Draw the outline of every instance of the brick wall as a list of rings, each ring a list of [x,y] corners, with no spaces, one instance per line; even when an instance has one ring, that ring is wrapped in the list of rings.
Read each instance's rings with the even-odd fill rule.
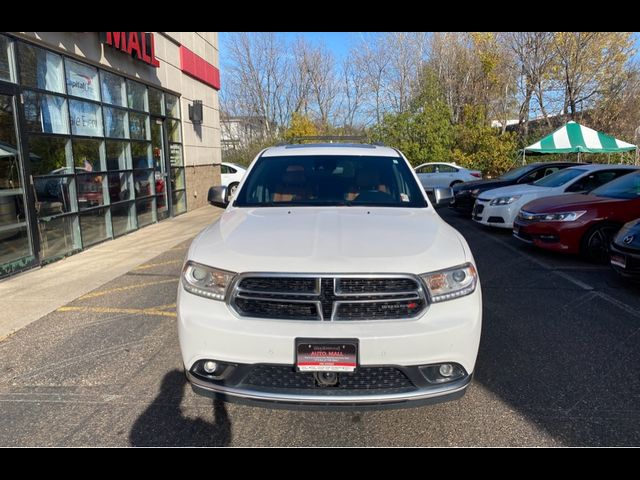
[[[185,169],[187,189],[187,202],[189,211],[203,206],[207,204],[207,194],[210,187],[216,185],[220,185],[221,180],[220,175],[220,165],[200,165],[198,166],[187,166]]]

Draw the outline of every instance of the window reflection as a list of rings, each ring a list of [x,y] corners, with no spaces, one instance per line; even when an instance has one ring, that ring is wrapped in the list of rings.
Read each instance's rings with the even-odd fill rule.
[[[103,175],[83,174],[77,176],[78,205],[80,210],[91,208],[103,205],[105,202],[103,192]]]
[[[20,83],[25,86],[29,87],[33,87],[54,92],[64,93],[63,69],[61,56],[51,52],[22,42],[18,42],[18,60],[20,67]]]
[[[69,134],[69,118],[67,114],[66,99],[62,97],[38,93],[31,91],[25,91],[23,95],[24,101],[24,111],[27,128],[30,132],[42,133]]]

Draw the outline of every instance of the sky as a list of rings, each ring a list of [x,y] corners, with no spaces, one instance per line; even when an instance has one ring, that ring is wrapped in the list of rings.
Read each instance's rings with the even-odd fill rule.
[[[315,44],[324,43],[333,53],[338,61],[342,60],[346,56],[351,45],[359,40],[363,34],[368,32],[278,32],[287,40],[295,40],[296,37],[300,36]],[[223,48],[225,39],[228,33],[220,32],[219,35],[221,48],[220,52],[221,60],[221,64],[224,65],[224,57],[225,53]],[[635,41],[636,55],[636,60],[640,61],[640,33],[634,32]]]

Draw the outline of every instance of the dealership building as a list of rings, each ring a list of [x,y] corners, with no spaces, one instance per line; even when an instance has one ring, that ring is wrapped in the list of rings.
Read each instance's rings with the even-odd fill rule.
[[[204,205],[208,187],[220,183],[221,142],[218,92],[220,88],[218,37],[217,32],[0,32],[0,278],[68,256],[98,243],[109,240]]]

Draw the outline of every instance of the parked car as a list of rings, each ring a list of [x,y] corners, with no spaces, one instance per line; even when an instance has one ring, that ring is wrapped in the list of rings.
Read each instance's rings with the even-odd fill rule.
[[[476,199],[472,218],[477,222],[485,225],[513,229],[513,223],[521,208],[526,204],[536,199],[570,193],[586,193],[617,178],[640,168],[636,166],[622,165],[604,165],[589,164],[568,168],[558,171],[531,184],[510,186],[486,191]]]
[[[575,194],[549,197],[536,200],[523,206],[514,224],[513,233],[516,238],[544,249],[565,253],[580,254],[593,261],[604,262],[609,260],[609,246],[613,237],[625,223],[640,217],[640,171],[625,175],[594,190],[587,194]]]
[[[640,217],[625,224],[614,238],[610,248],[610,263],[616,272],[625,277],[630,277],[640,281]]]
[[[464,237],[439,217],[420,185],[406,158],[395,149],[371,145],[303,145],[269,147],[256,157],[223,215],[195,238],[187,254],[178,291],[177,310],[181,353],[188,379],[197,393],[261,404],[310,405],[325,407],[401,405],[409,406],[462,397],[471,380],[479,347],[482,315],[481,290],[473,256]],[[221,187],[210,188],[209,202],[220,206],[224,201]],[[450,188],[434,190],[439,201],[450,201]]]
[[[455,185],[482,178],[481,172],[476,170],[470,170],[452,163],[425,163],[415,168],[416,173],[425,190],[429,192],[438,187],[452,187]]]
[[[454,199],[449,206],[460,213],[471,215],[475,201],[479,194],[487,190],[519,184],[527,184],[532,183],[559,170],[574,166],[583,165],[582,163],[570,162],[539,162],[529,164],[512,169],[499,177],[492,179],[479,180],[457,184],[453,186],[454,195]]]
[[[221,185],[226,187],[226,196],[225,201],[228,203],[231,198],[235,195],[236,190],[246,171],[245,168],[232,163],[222,162],[221,165]]]

